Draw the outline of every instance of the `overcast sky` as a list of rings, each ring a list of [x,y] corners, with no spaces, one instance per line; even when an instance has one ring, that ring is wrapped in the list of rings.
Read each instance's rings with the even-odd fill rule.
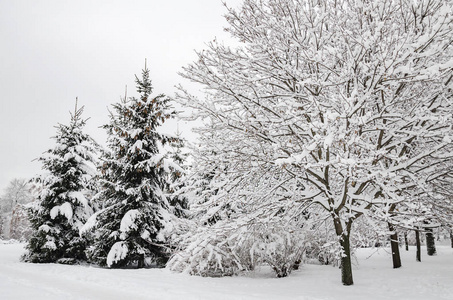
[[[172,97],[175,91],[174,86],[185,81],[176,74],[186,65],[196,58],[194,51],[206,48],[205,44],[216,37],[220,40],[228,40],[228,35],[222,30],[227,25],[223,17],[226,11],[220,0],[145,0],[141,1],[87,0],[5,0],[0,2],[0,39],[1,43],[0,92],[1,101],[0,116],[0,194],[12,178],[29,178],[41,172],[41,163],[32,160],[54,145],[55,126],[59,123],[67,124],[70,118],[69,111],[73,111],[76,96],[85,108],[84,117],[90,117],[86,129],[99,143],[104,143],[105,135],[99,127],[108,121],[107,107],[120,100],[127,84],[129,96],[135,91],[134,74],[140,74],[146,57],[150,71],[155,93],[164,93]],[[229,6],[238,7],[242,0],[225,0]],[[182,124],[182,132],[187,127]]]

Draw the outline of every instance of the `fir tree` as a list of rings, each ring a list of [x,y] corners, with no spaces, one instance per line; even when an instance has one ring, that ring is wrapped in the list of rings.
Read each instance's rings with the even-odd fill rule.
[[[110,113],[110,123],[104,126],[108,134],[108,146],[111,151],[103,156],[102,178],[101,183],[103,187],[99,198],[104,201],[104,209],[94,216],[87,225],[86,230],[90,228],[95,229],[95,241],[90,250],[90,257],[93,262],[101,265],[115,268],[129,266],[143,267],[145,263],[165,264],[168,254],[165,244],[165,236],[163,232],[171,223],[171,217],[169,204],[164,194],[168,176],[172,168],[178,168],[161,154],[159,148],[176,139],[160,133],[156,130],[168,119],[174,116],[175,112],[170,112],[169,99],[162,95],[150,97],[152,90],[151,82],[149,78],[149,70],[145,67],[140,80],[136,75],[137,91],[141,94],[138,99],[134,97],[124,99],[119,103],[113,105],[114,112]]]
[[[82,131],[87,121],[81,118],[83,107],[78,110],[76,102],[75,112],[71,116],[70,125],[61,124],[57,126],[56,144],[55,148],[48,150],[43,156],[39,158],[48,174],[44,176],[37,177],[35,181],[43,186],[38,199],[30,209],[29,216],[32,227],[32,234],[26,247],[28,251],[23,257],[25,261],[36,263],[48,263],[52,262],[71,263],[85,259],[86,240],[79,236],[79,230],[93,212],[89,196],[94,188],[93,178],[96,174],[96,144],[91,137]]]

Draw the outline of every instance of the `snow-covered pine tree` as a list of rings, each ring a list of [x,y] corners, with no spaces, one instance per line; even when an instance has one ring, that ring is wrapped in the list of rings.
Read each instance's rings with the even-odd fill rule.
[[[100,265],[115,268],[130,266],[143,267],[147,264],[156,263],[159,267],[165,263],[169,254],[165,244],[165,235],[163,231],[171,226],[171,209],[163,191],[167,183],[168,175],[172,169],[178,169],[177,165],[172,163],[160,150],[161,146],[174,142],[175,138],[160,133],[156,130],[168,119],[174,116],[175,112],[170,110],[169,99],[162,94],[151,98],[152,87],[149,75],[149,70],[145,67],[140,80],[136,75],[137,90],[140,94],[140,98],[131,97],[113,105],[114,112],[110,113],[110,123],[104,126],[108,135],[108,146],[110,150],[103,155],[103,160],[101,184],[103,188],[98,197],[104,202],[104,206],[88,223],[84,230],[95,229],[95,240],[89,252],[89,257],[91,261]]]
[[[86,242],[79,234],[79,230],[93,212],[89,197],[95,187],[92,179],[96,175],[97,147],[93,139],[82,131],[87,121],[82,119],[83,107],[79,109],[76,102],[75,112],[71,116],[69,125],[59,124],[57,127],[56,144],[55,148],[49,150],[39,159],[48,173],[35,179],[42,187],[42,191],[29,210],[29,216],[32,227],[32,234],[26,247],[28,251],[23,257],[25,261],[36,263],[48,263],[52,262],[71,263],[85,259]]]

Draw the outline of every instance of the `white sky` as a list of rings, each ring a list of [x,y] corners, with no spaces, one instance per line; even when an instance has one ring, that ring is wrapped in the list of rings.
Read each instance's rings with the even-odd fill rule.
[[[81,105],[85,105],[84,118],[91,117],[85,130],[103,145],[106,136],[99,127],[108,121],[107,107],[119,100],[127,84],[129,97],[135,94],[134,74],[140,74],[146,57],[150,69],[155,93],[164,93],[172,97],[175,91],[174,86],[185,81],[176,74],[186,65],[196,58],[194,51],[205,48],[205,44],[216,37],[220,40],[228,40],[228,35],[222,30],[227,24],[223,17],[226,11],[220,0],[149,0],[145,1],[83,0],[1,0],[0,5],[0,100],[0,194],[12,178],[29,178],[41,172],[41,164],[33,160],[55,144],[50,137],[54,136],[57,123],[67,124],[77,96]],[[242,0],[225,0],[229,6],[238,7]],[[186,125],[181,124],[182,132]]]

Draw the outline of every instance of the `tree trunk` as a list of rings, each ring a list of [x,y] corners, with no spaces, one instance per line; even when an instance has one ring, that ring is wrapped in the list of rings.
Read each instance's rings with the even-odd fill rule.
[[[299,270],[300,265],[302,261],[300,260],[302,259],[297,259],[294,263],[293,267],[291,268],[294,270]]]
[[[144,258],[144,254],[140,254],[138,258],[137,268],[144,268],[145,265],[144,260],[145,260]]]
[[[453,230],[450,230],[450,236],[451,244],[451,248],[453,248]]]
[[[405,231],[404,234],[405,246],[405,250],[408,251],[409,251],[409,248],[407,235],[407,231]]]
[[[398,243],[398,236],[393,224],[389,223],[388,222],[388,227],[391,232],[393,232],[393,233],[390,237],[392,254],[393,266],[393,268],[400,268],[401,266],[401,260],[399,248]]]
[[[334,218],[334,223],[337,236],[340,238],[340,244],[343,250],[343,254],[341,258],[341,271],[342,281],[343,285],[350,286],[348,285],[353,285],[352,264],[351,260],[350,241],[349,236],[350,238],[350,230],[352,223],[351,219],[348,224],[346,232],[344,232],[341,222],[338,218]]]
[[[343,235],[342,238],[341,245],[344,251],[344,255],[341,259],[341,265],[342,281],[343,285],[353,285],[352,266],[351,258],[350,245],[349,235]]]
[[[428,256],[432,256],[436,254],[435,239],[432,228],[426,228],[426,232],[425,237],[426,235],[426,240],[427,252]]]
[[[420,237],[420,233],[418,229],[415,230],[416,244],[416,261],[421,262],[421,250]]]

